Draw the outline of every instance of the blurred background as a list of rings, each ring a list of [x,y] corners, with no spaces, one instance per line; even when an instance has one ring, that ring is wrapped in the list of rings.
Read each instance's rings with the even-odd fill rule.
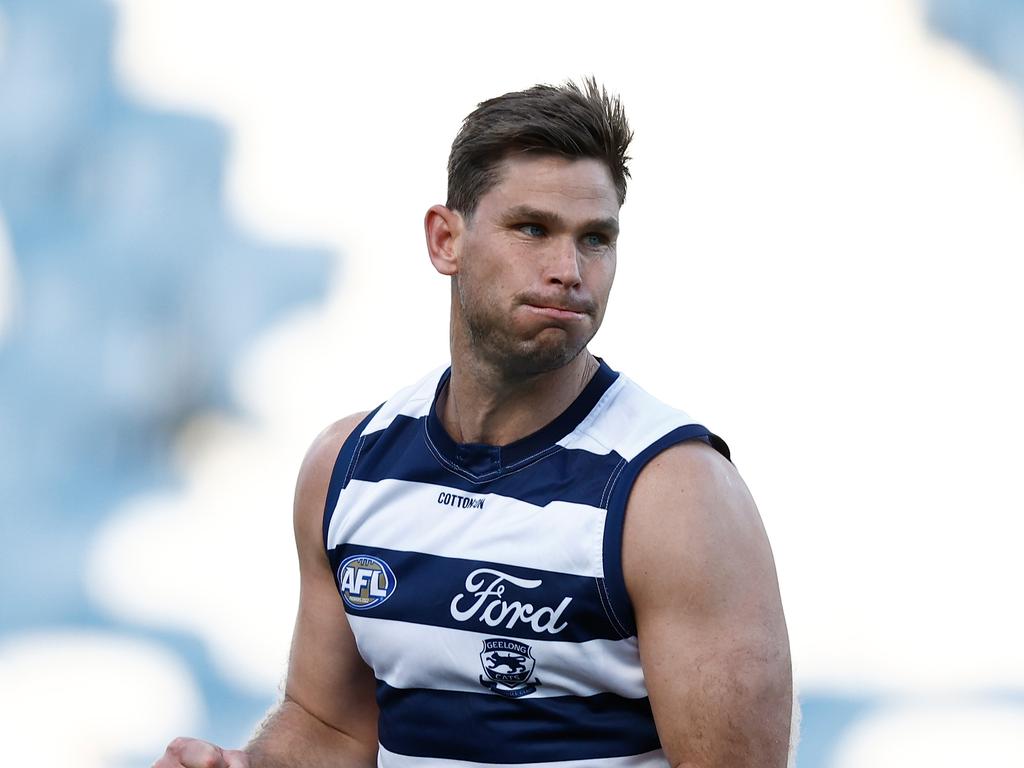
[[[894,768],[1024,764],[1024,539],[1021,258],[1024,254],[1024,5],[1018,0],[794,0],[705,3],[447,4],[118,0],[0,0],[0,691],[0,733],[7,765],[142,768],[182,732],[239,746],[279,696],[298,589],[289,510],[294,479],[306,446],[325,424],[373,405],[447,358],[447,284],[429,268],[420,227],[427,206],[444,200],[447,151],[461,120],[483,98],[592,73],[622,98],[637,134],[616,289],[594,352],[725,437],[760,506],[778,562],[803,713],[799,768]]]

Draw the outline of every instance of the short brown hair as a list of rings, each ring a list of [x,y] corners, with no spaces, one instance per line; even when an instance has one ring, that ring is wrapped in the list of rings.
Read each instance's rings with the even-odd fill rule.
[[[617,191],[620,205],[624,202],[629,175],[626,152],[633,135],[618,97],[611,96],[592,76],[583,80],[582,88],[569,80],[563,86],[537,85],[527,90],[509,93],[483,102],[467,117],[453,143],[448,164],[448,207],[470,218],[482,196],[500,181],[498,167],[510,154],[521,152],[558,155],[569,158],[594,158],[607,164]]]

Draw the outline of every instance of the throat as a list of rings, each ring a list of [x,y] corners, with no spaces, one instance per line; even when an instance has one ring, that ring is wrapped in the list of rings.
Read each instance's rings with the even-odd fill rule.
[[[454,441],[464,444],[508,445],[541,429],[560,415],[578,398],[601,365],[589,352],[584,352],[568,365],[557,370],[511,382],[494,382],[459,367],[453,362],[451,377],[438,396],[437,410],[443,425]]]

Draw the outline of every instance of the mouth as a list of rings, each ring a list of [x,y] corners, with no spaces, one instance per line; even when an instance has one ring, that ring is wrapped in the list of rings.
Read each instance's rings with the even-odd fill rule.
[[[548,305],[527,303],[525,305],[531,312],[554,319],[565,320],[580,320],[587,316],[587,309],[580,305]]]

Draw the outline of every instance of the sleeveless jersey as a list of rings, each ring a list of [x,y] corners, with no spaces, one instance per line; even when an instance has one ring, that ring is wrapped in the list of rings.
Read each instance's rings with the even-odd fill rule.
[[[443,427],[434,404],[451,371],[439,370],[396,395],[366,417],[342,446],[332,475],[324,516],[324,543],[360,654],[376,674],[379,712],[379,767],[509,765],[561,768],[651,768],[667,766],[656,731],[639,660],[636,630],[620,563],[623,521],[629,492],[641,468],[659,452],[682,441],[702,438],[728,457],[726,444],[683,413],[664,405],[601,361],[598,372],[568,409],[540,431],[507,446],[455,443]]]

